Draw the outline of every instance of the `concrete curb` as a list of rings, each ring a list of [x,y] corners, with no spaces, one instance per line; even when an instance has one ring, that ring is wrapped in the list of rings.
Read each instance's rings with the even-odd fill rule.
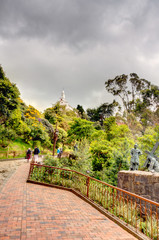
[[[18,158],[4,159],[0,159],[0,163],[2,161],[8,161],[21,160],[28,160],[24,157],[20,157],[22,158]],[[39,155],[39,158],[45,156],[43,155]]]
[[[19,158],[7,159],[0,159],[0,163],[2,161],[3,162],[4,161],[8,161],[21,160],[26,160],[24,156],[23,158]]]

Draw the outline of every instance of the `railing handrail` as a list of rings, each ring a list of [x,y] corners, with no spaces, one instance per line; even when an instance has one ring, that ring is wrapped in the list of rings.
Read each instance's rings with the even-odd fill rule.
[[[159,203],[156,202],[149,199],[145,198],[133,193],[120,188],[114,186],[99,180],[92,177],[76,171],[74,170],[62,168],[56,167],[45,165],[38,164],[32,163],[30,165],[35,165],[37,166],[50,168],[62,170],[66,171],[73,172],[86,177],[87,178],[92,179],[92,180],[103,184],[107,186],[122,192],[127,194],[133,197],[135,197],[141,200],[145,201],[158,207],[159,207]],[[30,172],[29,170],[29,174],[30,176]],[[30,167],[31,170],[31,166]]]

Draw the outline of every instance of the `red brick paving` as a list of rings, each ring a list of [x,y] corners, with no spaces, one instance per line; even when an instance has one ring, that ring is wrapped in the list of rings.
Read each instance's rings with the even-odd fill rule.
[[[29,167],[29,163],[24,163],[11,177],[0,193],[0,240],[17,239],[26,240],[56,240],[60,239],[65,240],[134,240],[137,239],[128,233],[84,201],[69,191],[62,190],[26,183]]]

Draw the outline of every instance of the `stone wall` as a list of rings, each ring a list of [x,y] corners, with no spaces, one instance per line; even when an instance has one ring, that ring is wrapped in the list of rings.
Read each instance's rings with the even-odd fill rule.
[[[159,173],[155,173],[140,171],[120,171],[118,174],[118,187],[128,191],[152,200],[152,201],[159,202]]]

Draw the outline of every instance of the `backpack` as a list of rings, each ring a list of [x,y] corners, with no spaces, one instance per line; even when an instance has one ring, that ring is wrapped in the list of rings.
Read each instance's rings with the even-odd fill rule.
[[[41,151],[37,148],[35,148],[34,153],[35,154],[39,154],[40,152]]]

